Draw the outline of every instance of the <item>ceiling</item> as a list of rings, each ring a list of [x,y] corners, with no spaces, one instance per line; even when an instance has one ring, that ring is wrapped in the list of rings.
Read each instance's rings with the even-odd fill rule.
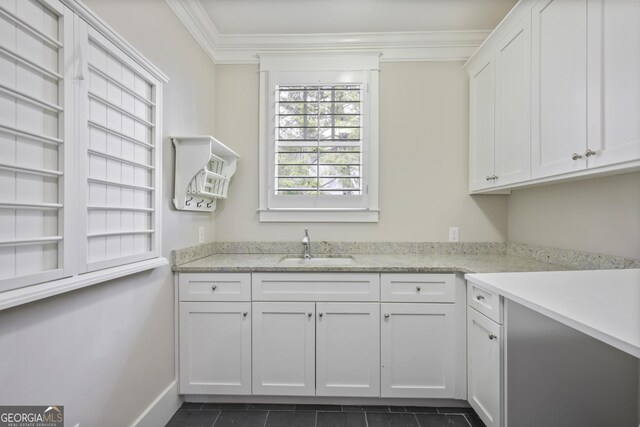
[[[258,63],[261,56],[274,53],[342,53],[367,52],[380,54],[380,61],[402,61],[467,60],[515,4],[517,0],[165,0],[181,21],[215,63]]]
[[[219,34],[305,34],[437,31],[492,30],[515,4],[516,0],[199,0],[204,10]]]

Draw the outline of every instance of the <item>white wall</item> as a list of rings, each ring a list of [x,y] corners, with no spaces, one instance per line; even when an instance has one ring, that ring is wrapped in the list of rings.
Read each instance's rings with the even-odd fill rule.
[[[448,226],[459,225],[461,241],[506,241],[506,196],[492,196],[472,197],[468,195],[468,78],[460,62],[381,63],[380,82],[380,222],[376,224],[308,224],[314,240],[357,241],[448,241]],[[240,154],[239,167],[231,182],[228,199],[218,205],[216,216],[216,241],[247,240],[297,240],[306,224],[288,224],[260,223],[258,219],[258,141],[259,78],[257,65],[217,65],[216,70],[216,137]]]
[[[108,427],[129,425],[174,381],[174,299],[173,278],[169,266],[157,270],[110,282],[0,312],[0,404],[60,404],[65,406],[66,425]],[[198,225],[207,226],[208,241],[213,238],[213,223],[211,214],[179,212],[171,209],[173,170],[173,155],[168,136],[180,134],[205,134],[213,132],[214,66],[163,0],[86,0],[86,4],[171,78],[165,87],[164,110],[163,247],[165,257],[174,248],[196,245]]]
[[[640,258],[640,172],[622,175],[591,179],[515,191],[509,196],[508,209],[508,237],[510,241],[634,258]]]

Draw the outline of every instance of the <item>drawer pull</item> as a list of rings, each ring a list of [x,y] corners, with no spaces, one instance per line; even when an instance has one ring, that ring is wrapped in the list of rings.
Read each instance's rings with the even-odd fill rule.
[[[249,312],[245,311],[243,313],[243,317],[247,317],[248,313]]]
[[[310,319],[312,317],[312,313],[310,312],[307,314]]]
[[[421,289],[422,288],[418,285],[417,287],[416,285],[416,290],[419,292]]]
[[[385,318],[389,318],[390,316],[390,314],[389,313],[385,313],[384,316]]]
[[[323,317],[323,313],[319,313],[319,317],[322,318]]]
[[[478,301],[481,301],[485,299],[486,298],[482,295],[477,295],[476,298]]]
[[[213,290],[211,291],[215,291],[217,288],[217,286],[216,285],[212,285],[211,289]]]
[[[489,339],[492,340],[497,339],[497,336],[491,333],[488,336]]]

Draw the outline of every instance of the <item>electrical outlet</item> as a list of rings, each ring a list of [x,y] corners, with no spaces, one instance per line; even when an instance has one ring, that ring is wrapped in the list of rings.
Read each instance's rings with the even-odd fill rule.
[[[201,244],[205,242],[205,227],[203,226],[199,226],[198,238],[198,242]]]
[[[459,228],[457,227],[450,227],[449,230],[449,241],[452,242],[458,242],[459,240]]]

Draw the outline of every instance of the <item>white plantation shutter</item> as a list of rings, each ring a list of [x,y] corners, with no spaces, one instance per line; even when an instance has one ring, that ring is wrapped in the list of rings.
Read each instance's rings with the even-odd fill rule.
[[[83,56],[86,55],[85,79],[80,97],[79,120],[79,147],[82,157],[79,168],[81,177],[80,205],[86,208],[86,213],[81,213],[81,230],[87,230],[82,244],[80,265],[91,271],[155,257],[159,255],[158,194],[158,137],[156,126],[159,121],[158,98],[161,85],[144,69],[116,48],[104,36],[85,24],[78,27],[83,41]]]
[[[352,195],[361,195],[363,191],[363,165],[362,98],[363,84],[350,84],[298,85],[280,85],[276,87],[276,125],[274,155],[275,169],[274,193],[278,195],[298,196],[303,195],[331,195],[335,196]]]
[[[0,5],[0,291],[70,275],[69,218],[65,224],[64,211],[73,210],[71,194],[64,192],[64,181],[72,179],[72,149],[68,146],[72,136],[68,119],[73,107],[73,85],[65,71],[65,60],[69,60],[73,34],[72,15],[59,1],[1,0]]]

